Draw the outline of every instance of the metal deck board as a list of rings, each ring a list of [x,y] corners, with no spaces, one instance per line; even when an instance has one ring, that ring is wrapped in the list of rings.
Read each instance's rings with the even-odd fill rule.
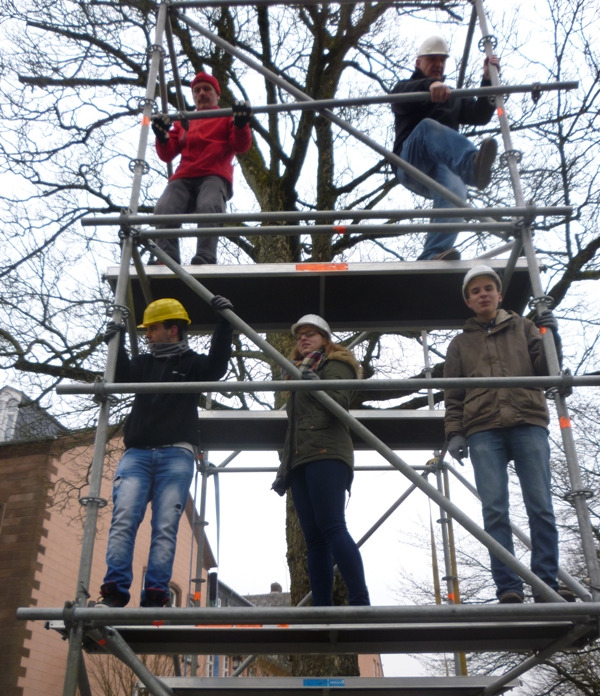
[[[366,625],[353,624],[324,626],[307,625],[243,627],[213,626],[114,626],[137,654],[343,654],[376,654],[462,652],[537,651],[547,647],[569,632],[574,624],[570,621],[521,621],[512,623],[500,622],[485,622]],[[104,648],[87,636],[83,644],[89,653],[103,652]],[[590,625],[590,634],[596,635],[596,627]]]
[[[287,427],[287,417],[284,411],[215,411],[199,411],[201,446],[208,451],[226,450],[263,451],[282,449]],[[417,450],[441,448],[445,439],[443,421],[445,410],[352,410],[349,412],[392,449],[403,450]],[[351,433],[355,449],[366,449],[367,445],[356,434]]]
[[[168,678],[161,678],[161,682],[171,688],[176,695],[187,696],[235,696],[242,691],[258,695],[264,694],[270,696],[288,696],[305,695],[309,690],[311,694],[331,694],[331,690],[340,690],[347,696],[362,696],[366,694],[381,694],[387,696],[479,696],[482,690],[496,682],[498,677],[475,676],[463,677],[386,677],[382,678],[354,677],[332,677],[310,678],[279,677],[263,678],[250,677],[238,678],[204,678],[200,677]],[[501,688],[497,693],[503,693],[520,685],[520,680],[516,679]]]
[[[467,270],[481,262],[474,259],[467,261],[431,261],[331,264],[265,264],[230,266],[208,265],[184,267],[213,293],[226,296],[233,302],[236,312],[257,331],[286,331],[301,316],[307,313],[317,313],[326,318],[334,331],[368,330],[391,331],[428,329],[460,329],[470,314],[461,296],[462,281]],[[165,266],[148,266],[146,271],[154,298],[174,297],[184,304],[192,321],[191,332],[211,332],[214,326],[214,315],[211,308]],[[522,314],[530,294],[529,276],[525,259],[519,259],[502,306]],[[141,322],[145,304],[137,274],[132,266],[131,279],[137,324]],[[110,267],[104,276],[114,289],[119,267]],[[486,263],[501,273],[507,264],[506,260],[486,259]]]

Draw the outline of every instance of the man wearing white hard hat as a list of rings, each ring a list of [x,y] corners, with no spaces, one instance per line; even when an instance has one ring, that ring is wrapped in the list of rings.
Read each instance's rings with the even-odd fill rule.
[[[449,454],[462,463],[462,458],[469,457],[473,466],[478,493],[482,501],[484,528],[497,541],[514,555],[514,549],[509,516],[508,465],[512,460],[519,480],[528,517],[532,544],[531,569],[539,578],[569,601],[576,599],[571,592],[558,586],[558,540],[550,488],[551,479],[548,434],[548,413],[543,389],[506,387],[499,389],[449,389],[445,391],[445,426]],[[548,369],[540,332],[553,331],[560,356],[560,341],[557,322],[549,309],[535,317],[535,324],[511,311],[500,309],[502,286],[501,279],[491,267],[481,265],[471,269],[463,279],[463,298],[475,316],[467,321],[462,332],[452,340],[446,355],[443,377],[502,377],[548,375]],[[490,553],[492,574],[500,603],[522,603],[524,599],[523,581],[517,574]],[[544,601],[540,596],[534,596],[535,601]]]
[[[415,69],[410,79],[400,81],[394,89],[393,93],[430,92],[432,101],[391,104],[395,117],[395,134],[394,153],[457,195],[466,202],[468,185],[483,189],[490,184],[492,166],[497,152],[496,140],[485,138],[478,149],[470,140],[458,132],[460,125],[486,125],[493,117],[494,107],[487,97],[454,99],[450,88],[445,83],[444,71],[449,52],[448,43],[440,36],[431,36],[422,43],[418,52]],[[458,234],[428,233],[420,260],[453,260],[461,258],[459,253],[453,246]],[[402,169],[397,169],[398,181],[416,194],[432,199],[434,208],[454,207],[452,203],[406,174]],[[489,63],[499,68],[499,59],[494,56],[484,60],[482,86],[490,86]],[[456,218],[435,218],[439,222],[461,222]]]
[[[179,522],[185,508],[194,471],[195,449],[199,446],[198,393],[163,393],[136,393],[131,411],[124,424],[125,452],[116,469],[113,485],[113,511],[106,558],[107,570],[101,589],[101,598],[96,606],[114,608],[126,606],[130,599],[130,590],[133,579],[132,564],[136,535],[148,505],[152,504],[151,537],[149,555],[141,595],[141,607],[164,607],[169,601],[169,586],[174,562]],[[225,374],[231,353],[232,324],[219,312],[208,355],[198,354],[189,347],[186,332],[191,321],[186,310],[177,299],[163,298],[150,303],[146,308],[140,328],[145,328],[148,352],[130,359],[124,343],[124,326],[109,322],[103,339],[108,343],[119,333],[119,348],[114,382],[188,382],[220,380]],[[217,312],[234,307],[225,297],[213,296],[212,305]]]

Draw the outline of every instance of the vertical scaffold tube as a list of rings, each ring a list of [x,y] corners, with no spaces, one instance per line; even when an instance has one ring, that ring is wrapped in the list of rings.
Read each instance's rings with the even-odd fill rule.
[[[76,606],[85,607],[88,595],[98,514],[98,510],[104,502],[100,497],[104,461],[108,432],[110,409],[110,401],[107,397],[100,405],[90,477],[89,493],[86,497],[86,511],[76,591]],[[158,14],[155,36],[155,47],[151,60],[136,163],[134,169],[133,186],[130,202],[130,210],[137,213],[138,199],[142,176],[144,172],[143,159],[147,143],[149,120],[152,108],[150,101],[153,97],[160,57],[157,47],[162,41],[166,16],[166,3],[162,3]],[[76,624],[70,632],[70,637],[63,690],[63,696],[75,696],[78,683],[78,677],[82,651],[83,628],[81,624]],[[123,242],[112,320],[117,323],[121,323],[124,317],[127,300],[127,288],[129,280],[129,266],[132,255],[133,243],[131,236],[127,236]],[[104,379],[108,382],[113,382],[115,374],[118,350],[119,336],[115,335],[109,344]]]
[[[513,570],[539,594],[550,602],[563,602],[563,598],[554,591],[473,521],[459,508],[451,503],[384,443],[325,392],[315,391],[313,396],[371,447],[379,453],[413,483],[439,505],[504,563]],[[231,310],[218,311],[236,328],[243,333],[289,374],[292,378],[301,379],[301,371]],[[189,287],[205,301],[210,304],[214,295],[195,278],[178,264],[153,242],[147,242],[146,247]]]
[[[590,518],[586,495],[581,475],[569,413],[565,397],[557,392],[555,398],[556,407],[570,480],[572,501],[577,515],[583,552],[594,602],[600,600],[600,566]],[[522,241],[528,264],[536,312],[540,314],[550,307],[548,299],[544,294],[530,227],[525,225],[522,230]],[[505,112],[503,97],[496,97],[497,111],[502,131],[508,165],[517,205],[524,205],[524,200],[518,167],[518,161],[513,149],[508,119]],[[560,367],[554,337],[551,331],[544,331],[542,339],[550,374],[560,374]],[[491,56],[493,52],[492,41],[489,31],[482,0],[474,0],[487,56]],[[498,70],[490,64],[490,76],[494,86],[499,85]]]

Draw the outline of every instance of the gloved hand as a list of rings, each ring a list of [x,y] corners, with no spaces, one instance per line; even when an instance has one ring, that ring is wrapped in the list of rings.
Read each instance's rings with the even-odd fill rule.
[[[235,100],[232,106],[234,126],[239,129],[245,127],[250,121],[250,119],[253,114],[251,106],[248,101],[240,100]]]
[[[233,311],[234,309],[233,304],[226,298],[222,296],[218,295],[214,295],[211,301],[211,305],[215,311],[220,311],[228,309]]]
[[[123,335],[126,330],[126,327],[124,323],[117,324],[117,323],[111,320],[107,325],[104,333],[102,339],[104,343],[108,344],[113,337],[117,334]]]
[[[169,139],[169,131],[172,126],[170,118],[167,116],[160,115],[152,117],[151,124],[152,129],[156,137],[161,144],[167,143]]]
[[[318,380],[320,379],[317,374],[313,371],[312,370],[308,370],[306,371],[302,371],[301,374],[301,379],[306,380]]]
[[[462,464],[461,459],[468,458],[468,447],[466,437],[456,434],[450,438],[448,445],[448,452],[451,456]]]
[[[545,327],[553,332],[555,337],[559,338],[558,331],[558,323],[551,310],[546,308],[540,315],[536,314],[533,320],[535,325],[539,328]]]

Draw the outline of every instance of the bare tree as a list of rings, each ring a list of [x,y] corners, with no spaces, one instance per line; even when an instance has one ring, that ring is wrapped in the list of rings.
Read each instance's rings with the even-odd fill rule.
[[[0,327],[0,367],[28,393],[50,405],[52,388],[63,379],[91,381],[101,374],[104,354],[99,331],[111,296],[101,280],[103,266],[119,257],[118,239],[113,231],[81,227],[79,220],[86,215],[116,213],[129,204],[129,162],[135,155],[140,104],[148,74],[147,48],[153,43],[156,1],[1,0],[0,25],[3,36],[0,159],[5,185],[0,193],[3,222],[0,265],[2,320]],[[542,81],[580,77],[584,88],[576,95],[543,97],[537,106],[515,98],[508,108],[523,152],[522,170],[527,196],[547,204],[570,203],[577,213],[565,224],[550,219],[537,227],[536,242],[550,268],[549,291],[570,319],[573,307],[580,308],[571,351],[581,372],[597,360],[598,332],[594,311],[577,295],[598,277],[597,183],[598,171],[598,65],[593,39],[598,24],[590,0],[547,0],[542,9],[552,50],[550,57],[532,58],[532,43],[520,34],[515,17],[509,13],[493,20],[510,42],[502,49],[507,82]],[[191,11],[196,19],[315,99],[390,91],[395,82],[412,71],[414,49],[411,32],[416,17],[446,23],[449,36],[456,31],[465,6],[457,1],[429,1],[290,8],[221,8]],[[253,118],[254,146],[239,159],[246,194],[261,211],[368,208],[384,205],[401,207],[413,204],[412,197],[397,185],[388,165],[315,112],[304,111]],[[415,234],[382,239],[362,235],[358,224],[345,236],[312,236],[309,224],[294,236],[232,237],[223,243],[225,262],[282,262],[413,258],[421,241]],[[221,105],[229,105],[236,96],[260,94],[269,105],[291,99],[282,89],[254,76],[232,58],[174,18],[178,68],[185,86],[196,72],[209,67],[223,87]],[[419,347],[410,334],[372,335],[358,349],[366,375],[416,375]],[[392,145],[390,107],[344,109],[343,117],[379,141]],[[236,342],[230,374],[245,380],[279,373],[265,356],[241,339]],[[290,503],[288,507],[289,562],[295,601],[308,591],[302,538]],[[144,180],[139,210],[150,213],[165,174],[150,152],[151,173]],[[216,401],[216,408],[280,407],[282,397],[225,395]],[[91,424],[95,413],[81,400],[71,400],[52,407],[72,424]],[[511,204],[512,196],[499,168],[491,188],[473,199],[480,205]],[[409,393],[389,394],[382,406],[415,408],[426,405],[424,397]],[[490,235],[465,235],[461,248],[473,254],[496,243]],[[267,337],[283,354],[289,351],[289,337],[274,334]],[[433,336],[433,349],[443,359],[448,333]],[[354,406],[377,401],[382,397],[363,389]],[[347,673],[357,666],[328,664],[322,672]],[[481,68],[471,60],[467,84],[476,84]],[[311,660],[296,665],[296,673],[318,669]],[[170,81],[169,103],[176,107],[175,90]],[[400,368],[395,359],[399,352],[407,358]],[[476,138],[497,128],[468,133]],[[586,350],[579,352],[584,325]]]

